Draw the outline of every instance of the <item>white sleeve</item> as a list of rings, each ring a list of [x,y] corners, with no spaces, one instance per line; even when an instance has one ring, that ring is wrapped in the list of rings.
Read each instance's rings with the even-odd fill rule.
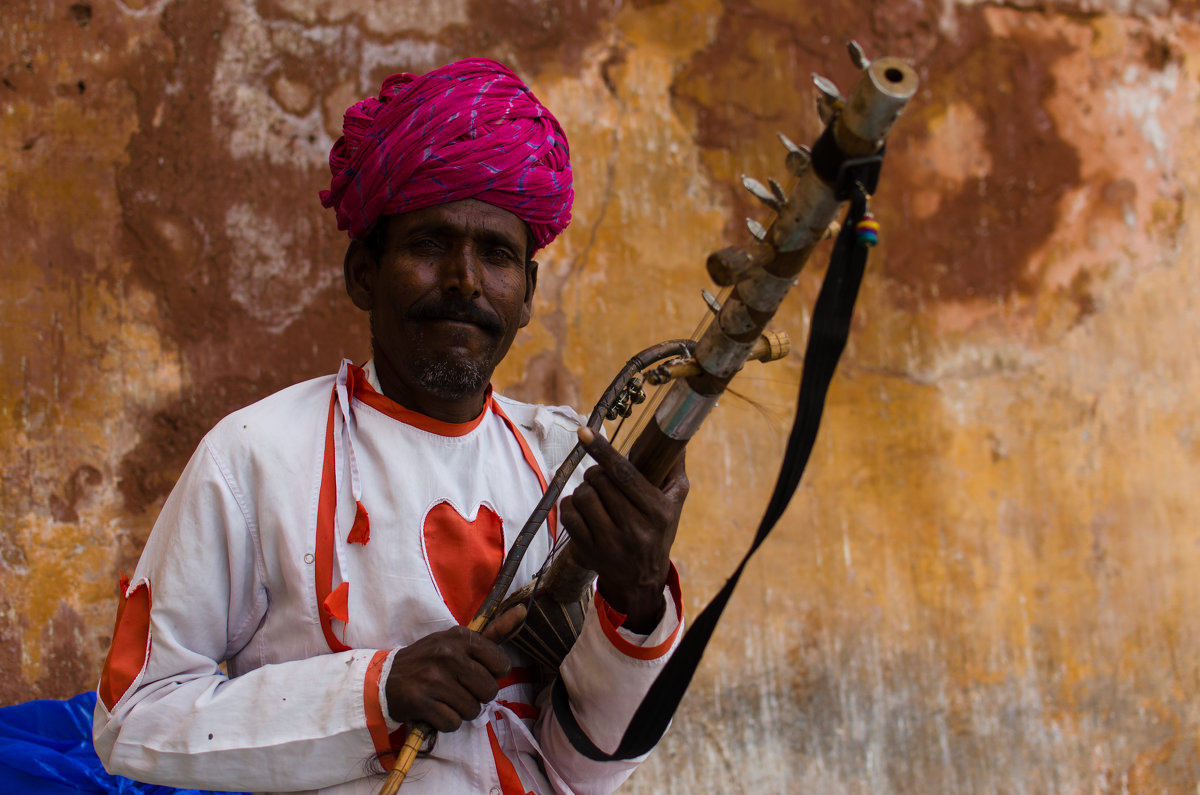
[[[578,639],[560,667],[559,673],[569,697],[571,711],[578,725],[595,745],[607,754],[615,751],[643,698],[679,643],[683,626],[682,599],[677,575],[673,566],[665,593],[667,607],[659,625],[647,636],[636,635],[616,625],[613,613],[598,593]],[[617,789],[645,757],[613,761],[594,761],[579,753],[571,744],[556,717],[547,691],[540,699],[541,716],[535,730],[546,764],[548,777],[561,791],[578,795],[605,795]]]
[[[206,441],[200,445],[165,504],[130,583],[122,595],[112,646],[100,683],[93,729],[95,749],[109,771],[150,783],[218,790],[310,790],[362,777],[375,751],[369,720],[380,723],[378,681],[387,652],[357,650],[259,667],[232,680],[217,665],[242,649],[260,626],[268,606],[259,545],[243,496],[232,486]]]

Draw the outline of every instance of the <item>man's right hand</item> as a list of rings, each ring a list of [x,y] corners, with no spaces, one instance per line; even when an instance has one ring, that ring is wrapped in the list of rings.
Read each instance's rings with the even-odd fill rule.
[[[482,704],[494,699],[498,691],[497,680],[508,674],[511,667],[508,657],[498,644],[514,632],[524,619],[525,608],[518,605],[498,617],[480,633],[461,627],[433,633],[396,652],[385,687],[388,713],[393,720],[411,725],[416,722],[425,722],[441,733],[456,731],[464,720],[472,720],[480,714]]]

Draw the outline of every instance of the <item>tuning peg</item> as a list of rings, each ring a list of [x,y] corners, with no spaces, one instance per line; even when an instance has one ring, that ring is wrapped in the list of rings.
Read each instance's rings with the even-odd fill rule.
[[[844,105],[844,100],[835,84],[829,79],[814,73],[813,80],[819,92],[817,107],[819,115],[823,123],[828,124],[837,113]]]
[[[715,315],[720,313],[721,308],[721,302],[705,288],[701,288],[702,297],[710,311]]]
[[[784,133],[780,132],[776,134],[787,150],[786,167],[796,177],[802,176],[808,169],[811,159],[811,151],[808,147],[795,144]]]
[[[642,377],[634,375],[631,379],[628,386],[631,402],[635,405],[641,404],[645,402],[647,397],[644,387],[644,381]]]
[[[748,191],[765,204],[772,209],[778,212],[782,206],[782,202],[778,201],[774,193],[759,181],[742,174],[742,184]]]
[[[866,70],[870,65],[871,61],[865,54],[863,48],[859,45],[857,41],[852,40],[846,44],[852,61],[858,70]]]
[[[776,200],[781,206],[786,203],[787,199],[786,195],[778,182],[772,178],[769,178],[768,183],[771,190]]]
[[[819,117],[823,124],[828,125],[836,116],[840,108],[835,102],[825,95],[818,96],[816,105]]]
[[[746,219],[748,229],[753,236],[760,241],[765,240],[767,233],[767,229],[759,222],[750,218]]]
[[[814,84],[821,93],[840,104],[844,104],[844,100],[839,90],[834,82],[830,79],[817,74],[813,73],[813,78]]]
[[[777,132],[777,136],[789,153],[797,153],[807,151],[807,147],[801,146],[794,143],[787,135],[782,132]]]

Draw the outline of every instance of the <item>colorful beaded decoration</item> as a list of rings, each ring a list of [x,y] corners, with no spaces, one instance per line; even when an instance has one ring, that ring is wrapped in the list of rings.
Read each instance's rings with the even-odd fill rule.
[[[857,224],[856,229],[857,243],[863,246],[872,247],[878,244],[880,226],[872,214],[868,210]]]

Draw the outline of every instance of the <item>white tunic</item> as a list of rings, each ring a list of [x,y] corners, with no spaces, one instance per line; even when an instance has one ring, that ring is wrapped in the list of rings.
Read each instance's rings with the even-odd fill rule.
[[[383,691],[394,651],[427,635],[465,622],[482,600],[503,556],[543,492],[546,481],[573,445],[580,418],[569,410],[526,405],[492,394],[478,419],[461,425],[442,423],[404,409],[372,389],[373,374],[344,363],[338,374],[295,385],[225,418],[205,437],[167,500],[121,602],[111,649],[100,684],[94,724],[95,748],[109,771],[147,782],[195,788],[273,792],[376,793],[381,783],[373,756],[399,745],[406,730],[387,716]],[[564,738],[533,667],[512,652],[514,667],[494,700],[456,732],[440,735],[432,756],[417,760],[401,793],[607,793],[619,786],[638,762],[596,763],[578,754]],[[666,617],[649,637],[617,628],[598,596],[577,643],[560,669],[578,722],[600,748],[614,750],[641,698],[679,640],[681,612],[678,584],[673,579]],[[551,536],[543,526],[514,581],[514,589],[531,579],[550,550]]]

